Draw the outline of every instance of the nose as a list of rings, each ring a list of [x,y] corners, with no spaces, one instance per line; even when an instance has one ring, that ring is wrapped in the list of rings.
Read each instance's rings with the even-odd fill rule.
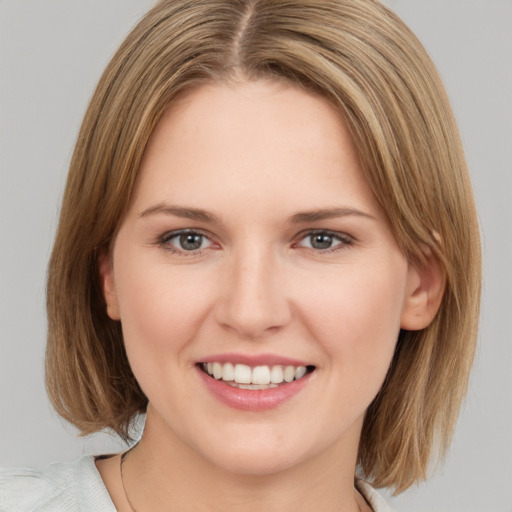
[[[221,291],[216,307],[216,320],[224,328],[235,332],[241,337],[254,340],[263,338],[287,325],[292,317],[292,311],[286,293],[285,279],[281,262],[269,251],[260,251],[248,250],[242,255],[234,256],[226,267],[220,282]]]

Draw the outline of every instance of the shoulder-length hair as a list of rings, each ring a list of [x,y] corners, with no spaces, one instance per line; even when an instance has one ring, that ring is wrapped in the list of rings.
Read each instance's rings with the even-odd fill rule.
[[[429,326],[421,331],[401,331],[384,386],[367,411],[360,442],[359,463],[365,475],[377,486],[392,486],[398,493],[426,475],[428,461],[433,453],[445,454],[467,385],[474,352],[480,297],[480,255],[479,232],[471,188],[459,135],[446,94],[433,64],[417,38],[392,11],[374,0],[163,0],[155,5],[128,36],[106,68],[87,110],[72,159],[57,234],[49,266],[47,305],[49,324],[46,367],[48,393],[58,413],[86,434],[109,427],[126,439],[132,418],[147,407],[147,400],[134,378],[125,353],[120,324],[108,318],[98,274],[98,254],[107,250],[130,203],[141,159],[150,136],[167,107],[180,92],[213,81],[235,81],[240,76],[250,79],[273,78],[285,81],[326,97],[338,110],[350,129],[367,179],[392,228],[396,240],[410,262],[420,266],[426,250],[435,255],[446,276],[446,287],[440,310]]]

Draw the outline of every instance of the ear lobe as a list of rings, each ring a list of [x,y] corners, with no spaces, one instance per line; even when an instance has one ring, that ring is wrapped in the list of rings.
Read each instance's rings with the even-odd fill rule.
[[[119,308],[115,288],[115,284],[111,259],[110,254],[106,251],[102,251],[98,258],[100,279],[104,298],[107,306],[107,315],[113,320],[120,320]]]
[[[410,264],[407,282],[407,292],[402,311],[401,324],[401,328],[407,330],[421,330],[429,325],[437,313],[441,304],[444,294],[446,283],[446,275],[438,259],[428,249],[422,262],[416,266]]]

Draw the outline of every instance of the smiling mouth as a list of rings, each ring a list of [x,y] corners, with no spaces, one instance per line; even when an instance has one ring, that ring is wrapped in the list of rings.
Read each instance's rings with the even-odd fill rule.
[[[311,365],[307,366],[277,365],[270,366],[262,365],[253,367],[243,364],[238,364],[214,362],[204,362],[198,364],[199,368],[213,379],[220,380],[233,387],[250,390],[262,390],[276,388],[287,384],[295,380],[300,380],[306,375],[314,371],[315,367]]]

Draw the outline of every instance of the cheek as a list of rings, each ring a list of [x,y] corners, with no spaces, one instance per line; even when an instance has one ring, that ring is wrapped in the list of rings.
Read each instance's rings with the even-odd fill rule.
[[[309,299],[305,299],[303,310],[308,323],[308,328],[322,345],[332,365],[338,370],[340,375],[363,383],[362,375],[367,375],[366,381],[371,389],[382,383],[392,358],[398,337],[406,285],[407,265],[400,259],[380,265],[370,265],[359,270],[342,271],[325,280],[322,286],[316,287]],[[309,307],[305,307],[305,302],[309,302]]]
[[[162,263],[158,264],[148,258],[131,258],[125,264],[117,266],[120,270],[116,275],[116,291],[118,298],[121,320],[126,348],[132,365],[139,366],[151,363],[157,368],[161,366],[162,361],[180,361],[180,355],[200,327],[207,312],[207,292],[200,284],[201,279],[190,279],[186,272]]]

